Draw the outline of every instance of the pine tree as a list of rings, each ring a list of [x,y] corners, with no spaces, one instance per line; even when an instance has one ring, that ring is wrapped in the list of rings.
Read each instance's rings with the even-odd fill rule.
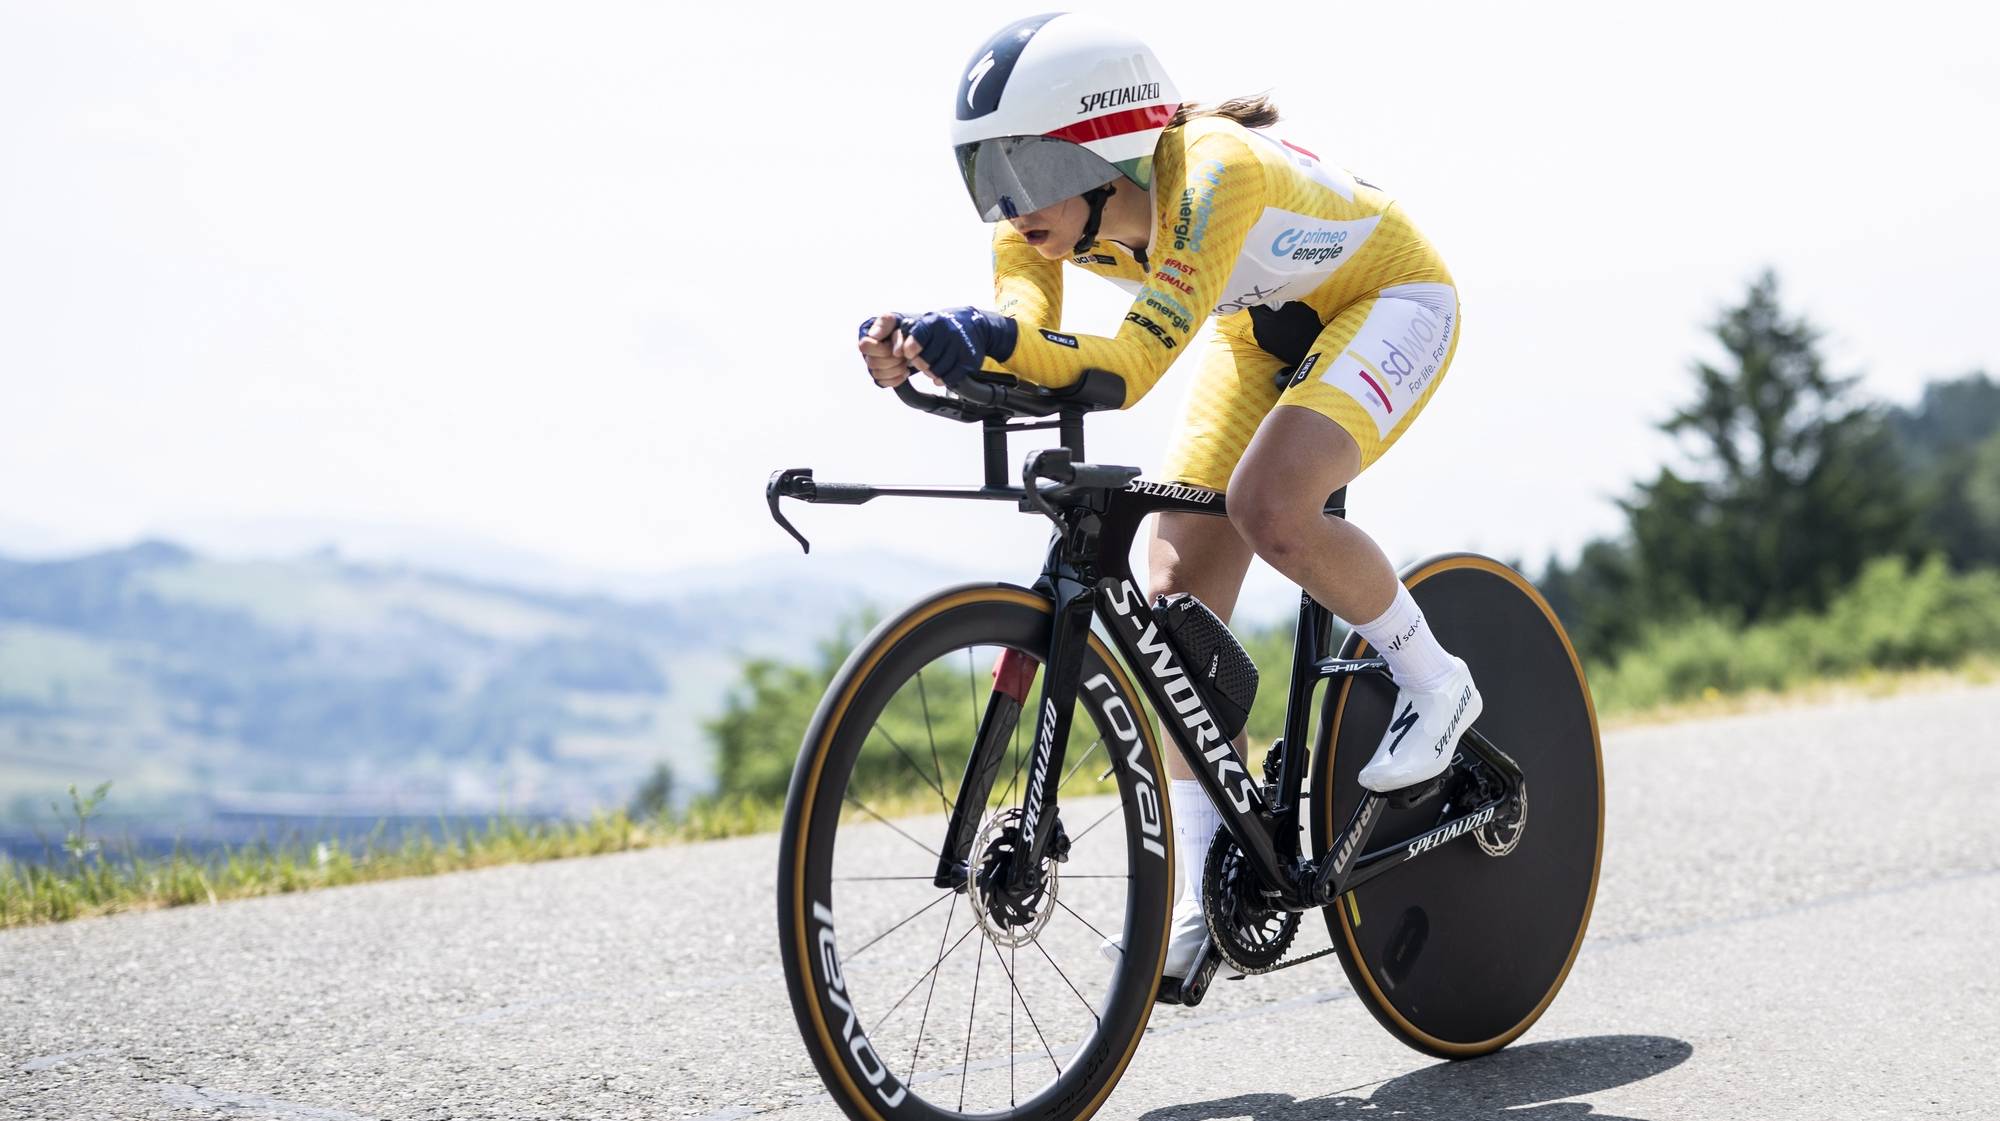
[[[1914,514],[1900,463],[1879,410],[1847,400],[1857,379],[1830,374],[1818,349],[1821,332],[1802,318],[1789,317],[1779,305],[1777,279],[1768,270],[1750,288],[1742,304],[1727,310],[1713,328],[1727,363],[1695,363],[1696,399],[1660,426],[1689,445],[1693,469],[1685,476],[1667,468],[1626,502],[1637,569],[1654,614],[1685,607],[1728,610],[1748,619],[1801,607],[1819,608],[1871,558],[1910,549]]]

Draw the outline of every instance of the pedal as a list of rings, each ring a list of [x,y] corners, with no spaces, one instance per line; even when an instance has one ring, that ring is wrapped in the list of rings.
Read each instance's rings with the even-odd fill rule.
[[[1384,796],[1393,808],[1404,810],[1418,806],[1438,794],[1453,773],[1453,768],[1448,768],[1437,776],[1422,783],[1391,792]]]

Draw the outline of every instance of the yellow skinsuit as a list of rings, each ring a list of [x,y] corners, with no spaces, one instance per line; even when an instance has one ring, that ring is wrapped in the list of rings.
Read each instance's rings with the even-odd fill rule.
[[[1106,239],[1069,263],[1119,283],[1135,298],[1115,338],[1060,333],[1061,262],[1046,260],[1005,221],[996,226],[994,269],[998,310],[1021,324],[1015,351],[1000,368],[1029,382],[1056,388],[1072,383],[1087,369],[1103,369],[1123,378],[1128,408],[1152,388],[1210,314],[1219,318],[1217,333],[1204,352],[1181,426],[1166,459],[1165,477],[1222,491],[1263,417],[1277,404],[1302,406],[1332,419],[1357,440],[1366,466],[1381,456],[1423,407],[1442,379],[1457,342],[1459,309],[1453,282],[1438,254],[1384,192],[1290,144],[1221,117],[1199,117],[1162,135],[1155,155],[1153,196],[1157,219],[1149,250],[1140,256]]]

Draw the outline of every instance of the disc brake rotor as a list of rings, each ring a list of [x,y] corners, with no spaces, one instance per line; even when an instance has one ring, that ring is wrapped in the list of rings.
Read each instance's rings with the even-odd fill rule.
[[[1527,814],[1527,787],[1524,779],[1520,784],[1510,813],[1504,817],[1498,815],[1491,821],[1474,830],[1474,837],[1480,849],[1489,856],[1500,857],[1510,854],[1518,845],[1524,833]]]
[[[990,940],[1003,947],[1020,947],[1036,940],[1056,908],[1059,882],[1058,861],[1045,856],[1037,872],[1020,891],[1006,887],[1016,860],[1025,858],[1025,845],[1019,825],[1022,813],[1018,807],[1003,810],[988,819],[975,838],[974,851],[981,854],[973,885],[975,920]]]

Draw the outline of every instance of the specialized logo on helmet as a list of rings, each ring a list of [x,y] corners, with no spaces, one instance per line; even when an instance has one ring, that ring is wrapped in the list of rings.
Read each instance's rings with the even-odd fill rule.
[[[1078,115],[1085,115],[1102,110],[1139,102],[1154,101],[1160,98],[1161,86],[1155,82],[1098,91],[1078,98],[1080,106]]]
[[[1023,49],[1041,27],[1055,17],[1053,13],[1024,18],[1004,28],[985,44],[964,75],[964,86],[956,108],[956,118],[962,121],[974,120],[994,112],[999,106],[1003,91]]]
[[[974,66],[965,79],[970,83],[966,92],[965,99],[968,107],[974,106],[974,100],[979,84],[996,65],[993,51],[988,51]]]

